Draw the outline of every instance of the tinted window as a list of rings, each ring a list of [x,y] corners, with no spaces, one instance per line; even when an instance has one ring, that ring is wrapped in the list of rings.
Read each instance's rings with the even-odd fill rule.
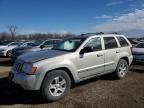
[[[118,46],[116,41],[114,37],[104,37],[105,49],[111,49],[119,47]]]
[[[141,43],[137,45],[136,48],[144,48],[144,43]]]
[[[60,43],[61,40],[53,40],[53,44],[55,45],[59,43]]]
[[[53,45],[53,40],[49,40],[51,41],[47,41],[43,44],[46,46],[51,45]]]
[[[38,41],[36,41],[28,44],[31,46],[38,46],[44,42],[40,40]]]
[[[118,39],[121,46],[124,47],[125,46],[129,46],[128,42],[122,37],[117,37],[117,39]]]
[[[0,42],[0,45],[6,45],[8,43]]]
[[[21,45],[23,43],[12,43],[9,45]]]
[[[84,46],[87,47],[91,47],[93,51],[98,51],[102,50],[101,42],[101,38],[99,37],[95,38],[94,38],[88,41],[88,43]]]

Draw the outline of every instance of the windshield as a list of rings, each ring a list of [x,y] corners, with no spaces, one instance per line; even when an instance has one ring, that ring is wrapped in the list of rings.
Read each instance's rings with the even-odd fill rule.
[[[10,41],[4,41],[2,42],[1,40],[0,45],[7,45],[12,42]]]
[[[0,45],[7,45],[7,43],[1,42],[0,41]]]
[[[44,42],[40,40],[39,41],[31,42],[33,43],[28,43],[28,46],[38,46]]]
[[[14,43],[12,43],[8,44],[13,46],[16,45],[21,45],[23,43],[19,42],[12,42]]]
[[[58,50],[71,52],[75,51],[82,43],[85,39],[86,38],[72,38],[70,39],[66,39],[62,41],[54,46],[53,50]]]
[[[137,45],[136,48],[144,48],[144,43],[141,43]]]

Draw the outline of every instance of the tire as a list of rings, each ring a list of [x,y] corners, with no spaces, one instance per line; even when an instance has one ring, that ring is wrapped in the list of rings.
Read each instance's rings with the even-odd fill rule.
[[[115,71],[115,76],[118,78],[116,79],[121,79],[125,78],[128,71],[128,64],[126,60],[122,59],[120,59],[120,61],[118,63],[117,67]]]
[[[59,100],[65,96],[68,92],[70,90],[71,84],[71,80],[69,76],[65,71],[61,70],[54,70],[47,74],[42,85],[41,92],[42,92],[42,96],[48,101],[51,102]]]
[[[8,56],[6,57],[11,57],[12,53],[12,51],[8,51],[6,55]]]

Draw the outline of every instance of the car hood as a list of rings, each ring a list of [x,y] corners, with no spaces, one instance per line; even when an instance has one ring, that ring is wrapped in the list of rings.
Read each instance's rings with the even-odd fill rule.
[[[24,54],[24,55],[19,56],[18,60],[19,59],[23,61],[26,62],[34,63],[45,59],[51,58],[62,55],[69,53],[67,52],[55,50],[49,50],[51,49],[47,50],[43,50],[35,52],[29,53]]]
[[[133,50],[133,53],[144,53],[144,48],[133,48],[132,52]]]

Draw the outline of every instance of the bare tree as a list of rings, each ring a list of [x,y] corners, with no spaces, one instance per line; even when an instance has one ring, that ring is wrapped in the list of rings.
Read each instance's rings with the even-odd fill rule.
[[[16,32],[17,28],[18,27],[14,25],[10,25],[9,24],[8,29],[10,33],[12,41],[13,40],[15,40]]]

